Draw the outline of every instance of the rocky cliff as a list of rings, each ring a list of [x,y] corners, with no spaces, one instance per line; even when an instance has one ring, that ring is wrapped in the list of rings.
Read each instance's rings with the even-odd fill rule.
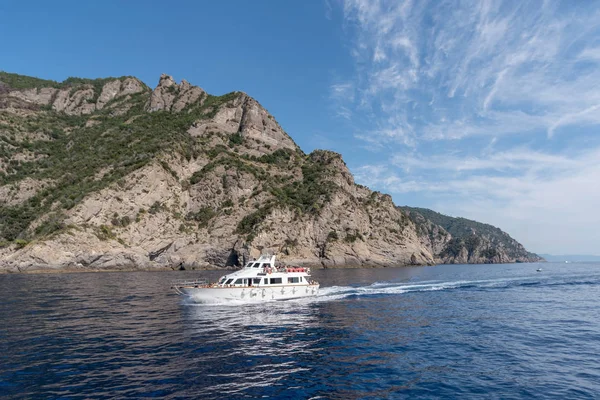
[[[528,252],[524,247],[505,232],[496,227],[463,218],[457,218],[444,215],[428,209],[409,207],[400,207],[415,224],[417,232],[422,244],[428,248],[434,254],[437,263],[451,264],[532,262],[543,261],[538,255]]]
[[[474,254],[447,256],[455,237],[449,230],[413,211],[396,207],[390,197],[356,184],[340,155],[326,150],[304,154],[271,115],[255,100],[241,91],[215,97],[183,80],[179,85],[170,76],[162,75],[154,91],[132,76],[93,80],[70,78],[62,83],[0,72],[0,269],[6,271],[28,271],[44,269],[93,270],[131,268],[165,268],[184,262],[188,267],[203,268],[236,264],[267,251],[278,254],[282,262],[329,267],[422,265],[440,262],[505,262],[517,259],[508,253],[503,258],[481,251]],[[501,250],[490,240],[485,248]]]

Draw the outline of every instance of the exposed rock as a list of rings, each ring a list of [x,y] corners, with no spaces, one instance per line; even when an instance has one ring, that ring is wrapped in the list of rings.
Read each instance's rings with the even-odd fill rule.
[[[23,100],[27,102],[33,103],[39,105],[49,105],[54,97],[58,90],[54,88],[31,88],[33,89],[21,90],[23,91],[16,90],[12,90],[9,92],[11,97]]]
[[[163,110],[164,111],[170,111],[173,103],[179,91],[179,89],[172,77],[162,73],[158,85],[151,94],[147,108],[150,112]]]
[[[187,81],[183,80],[179,86],[179,95],[175,101],[172,107],[172,112],[179,112],[183,110],[187,105],[193,104],[197,102],[202,103],[206,94],[203,89],[196,86],[191,86]]]
[[[246,138],[253,138],[278,148],[287,148],[294,149],[298,147],[283,130],[270,114],[254,99],[244,94],[242,97],[243,106],[242,107],[242,117],[240,127],[241,134]]]
[[[69,115],[79,115],[92,113],[95,109],[95,104],[89,101],[94,98],[94,91],[92,87],[85,87],[78,90],[71,94],[72,89],[61,89],[56,95],[55,101],[53,102],[52,107],[55,111],[64,112]]]
[[[128,77],[123,79],[121,85],[121,90],[118,96],[124,96],[128,95],[142,92],[146,90],[146,86],[139,80],[135,78]]]
[[[206,93],[199,87],[190,85],[187,81],[183,80],[179,86],[172,77],[162,73],[157,87],[153,91],[146,108],[149,112],[158,111],[167,111],[180,112],[188,105],[196,103],[202,104]]]
[[[216,112],[213,118],[198,121],[189,129],[188,133],[193,136],[208,137],[217,133],[231,135],[238,134],[246,139],[242,151],[247,154],[258,156],[280,149],[298,150],[298,146],[280,126],[275,119],[254,99],[244,93],[240,92],[231,100],[220,107]]]
[[[121,93],[121,86],[122,84],[120,80],[115,80],[109,82],[104,85],[101,93],[97,101],[96,106],[98,110],[102,109],[106,103],[107,103]]]
[[[145,90],[145,86],[138,80],[134,78],[126,78],[123,80],[118,79],[110,81],[103,86],[102,92],[99,97],[96,104],[96,109],[100,110],[110,101],[114,99],[133,94],[142,92]]]

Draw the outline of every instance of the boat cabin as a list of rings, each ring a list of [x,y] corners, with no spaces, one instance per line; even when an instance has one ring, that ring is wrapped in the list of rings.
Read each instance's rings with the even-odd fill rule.
[[[222,286],[239,286],[246,287],[251,286],[259,287],[273,285],[278,285],[309,284],[309,280],[302,276],[289,276],[285,277],[264,277],[242,278],[232,278],[224,277],[217,283]]]
[[[285,286],[290,285],[311,285],[310,274],[309,268],[276,266],[275,261],[275,256],[269,256],[263,255],[257,260],[251,261],[246,264],[244,268],[231,274],[221,277],[217,285],[223,287],[262,287],[276,285],[281,285]]]

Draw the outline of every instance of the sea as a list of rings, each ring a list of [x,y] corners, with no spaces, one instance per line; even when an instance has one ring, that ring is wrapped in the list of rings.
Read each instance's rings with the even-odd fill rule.
[[[600,398],[600,263],[542,263],[538,264],[462,265],[368,269],[329,269],[312,271],[322,287],[316,298],[259,304],[194,304],[170,290],[171,280],[197,277],[218,278],[218,271],[133,272],[60,274],[0,275],[0,398],[5,399],[256,399],[587,399]]]

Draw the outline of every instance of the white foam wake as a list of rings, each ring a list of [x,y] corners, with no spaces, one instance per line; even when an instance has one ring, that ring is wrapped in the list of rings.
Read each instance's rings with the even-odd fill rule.
[[[506,287],[514,284],[531,280],[527,277],[508,279],[476,280],[438,281],[428,281],[406,284],[408,283],[376,282],[368,286],[334,286],[321,288],[317,297],[312,299],[314,301],[332,301],[354,296],[390,295],[414,292],[424,292],[446,290],[464,288],[485,288]]]
[[[425,292],[458,289],[463,288],[472,288],[479,289],[508,287],[515,285],[539,282],[534,275],[531,277],[521,277],[485,280],[430,281],[425,281],[413,283],[383,282],[376,282],[367,286],[332,286],[319,288],[318,296],[287,300],[284,302],[302,303],[306,304],[308,303],[334,301],[350,297],[357,297],[379,295],[394,295],[415,292]],[[256,304],[256,301],[251,302],[242,300],[234,300],[225,302],[221,300],[211,305],[236,305],[253,303]],[[272,300],[268,302],[278,302],[280,301]],[[257,303],[265,303],[265,301],[261,301]]]

